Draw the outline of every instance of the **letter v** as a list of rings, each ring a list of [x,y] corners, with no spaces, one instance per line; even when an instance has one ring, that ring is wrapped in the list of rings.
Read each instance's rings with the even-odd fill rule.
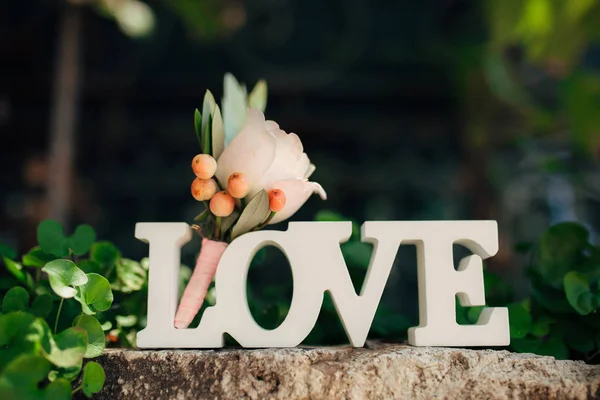
[[[351,343],[355,347],[362,347],[365,342],[393,264],[400,242],[394,235],[386,235],[386,230],[382,229],[382,225],[366,222],[362,225],[361,232],[362,242],[373,243],[373,251],[368,269],[359,296],[355,291],[340,249],[339,255],[342,259],[341,262],[334,262],[327,266],[331,269],[327,282],[323,284],[331,293],[336,309]]]

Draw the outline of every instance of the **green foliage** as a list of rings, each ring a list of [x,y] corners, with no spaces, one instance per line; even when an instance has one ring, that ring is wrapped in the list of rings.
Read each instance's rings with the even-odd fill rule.
[[[96,234],[89,225],[80,225],[71,236],[65,236],[63,227],[55,221],[42,221],[37,231],[39,245],[21,257],[22,264],[15,261],[16,253],[5,246],[1,247],[4,267],[14,279],[15,286],[0,290],[2,309],[0,316],[0,398],[51,399],[70,399],[75,391],[80,390],[89,397],[101,390],[105,380],[104,372],[99,364],[88,361],[82,375],[84,359],[100,356],[107,345],[107,338],[111,345],[133,346],[135,333],[145,325],[145,308],[147,293],[147,263],[123,258],[117,248],[109,242],[95,242]],[[82,386],[74,390],[71,384],[81,377]],[[28,268],[35,272],[36,279],[28,272]],[[113,308],[115,298],[119,304]]]

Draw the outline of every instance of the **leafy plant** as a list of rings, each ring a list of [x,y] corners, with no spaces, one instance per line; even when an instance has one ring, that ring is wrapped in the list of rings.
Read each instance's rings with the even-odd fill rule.
[[[87,398],[101,390],[104,383],[104,371],[99,364],[86,360],[100,356],[108,345],[134,347],[136,331],[145,326],[148,261],[137,262],[122,257],[120,252],[113,244],[104,241],[96,242],[96,234],[89,225],[81,225],[69,236],[65,235],[63,227],[55,221],[45,220],[39,226],[37,232],[39,245],[17,260],[15,251],[2,245],[3,264],[10,277],[6,279],[1,292],[2,304],[0,315],[0,398],[69,399],[80,389]],[[73,389],[72,385],[77,382],[81,385]]]

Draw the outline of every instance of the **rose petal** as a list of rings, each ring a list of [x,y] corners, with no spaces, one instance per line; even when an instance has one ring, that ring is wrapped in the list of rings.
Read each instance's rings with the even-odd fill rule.
[[[241,131],[224,151],[217,161],[217,167],[216,176],[222,187],[226,187],[229,176],[235,172],[240,172],[244,173],[252,191],[257,182],[265,173],[269,168],[275,158],[275,154],[277,143],[273,134],[266,131],[264,115],[258,109],[249,109],[247,115],[245,124]]]

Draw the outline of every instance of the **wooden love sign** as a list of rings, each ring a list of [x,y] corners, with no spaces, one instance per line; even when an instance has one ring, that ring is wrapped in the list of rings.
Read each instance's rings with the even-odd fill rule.
[[[225,251],[218,265],[215,284],[217,301],[215,305],[206,309],[198,327],[193,329],[175,329],[174,319],[178,298],[180,248],[191,239],[191,228],[185,223],[137,223],[135,237],[149,243],[149,278],[147,327],[138,333],[137,345],[142,348],[216,348],[224,346],[224,333],[229,333],[242,347],[295,347],[303,341],[315,325],[326,289],[330,291],[337,311],[351,343],[355,347],[363,347],[400,244],[413,244],[417,246],[420,325],[409,329],[409,344],[417,346],[506,346],[510,342],[508,312],[507,307],[484,308],[476,325],[460,325],[456,322],[455,299],[456,294],[463,306],[484,306],[485,302],[482,260],[493,256],[498,250],[497,222],[493,221],[438,221],[416,222],[394,221],[368,221],[362,225],[362,241],[374,244],[374,249],[360,295],[355,292],[339,245],[350,238],[352,229],[351,222],[290,222],[287,231],[259,231],[245,234],[233,241]],[[276,246],[288,257],[293,277],[293,296],[287,317],[276,329],[266,330],[255,322],[247,305],[246,287],[249,265],[256,252],[266,245]],[[459,244],[468,248],[473,254],[461,260],[458,270],[454,269],[452,244]]]

